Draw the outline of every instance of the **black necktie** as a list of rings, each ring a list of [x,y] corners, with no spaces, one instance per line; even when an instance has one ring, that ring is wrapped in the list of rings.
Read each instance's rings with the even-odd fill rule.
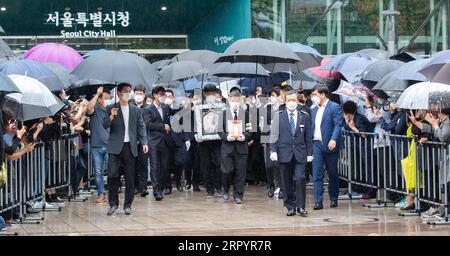
[[[234,120],[238,120],[237,111],[234,111]]]

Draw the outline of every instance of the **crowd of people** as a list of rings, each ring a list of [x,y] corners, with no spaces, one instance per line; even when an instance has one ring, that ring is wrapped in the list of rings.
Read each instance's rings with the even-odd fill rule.
[[[171,194],[174,188],[179,191],[192,190],[196,193],[205,192],[208,199],[218,195],[225,201],[232,200],[237,204],[243,204],[246,184],[253,184],[267,187],[267,197],[283,199],[288,215],[309,216],[306,207],[306,184],[311,181],[314,186],[314,210],[324,209],[324,173],[326,169],[329,185],[328,190],[331,208],[338,207],[340,183],[338,169],[340,150],[344,147],[342,130],[351,131],[355,136],[364,137],[366,133],[378,134],[378,138],[368,145],[374,156],[370,161],[371,168],[387,165],[380,153],[396,156],[395,161],[405,158],[404,152],[395,152],[387,135],[407,135],[409,129],[418,139],[418,143],[425,144],[430,141],[450,142],[450,109],[442,109],[436,112],[402,110],[396,107],[396,100],[391,98],[373,100],[370,96],[362,108],[352,101],[340,102],[331,100],[328,88],[319,84],[311,90],[295,90],[289,86],[274,86],[270,92],[263,92],[263,88],[257,87],[255,93],[245,93],[235,86],[224,97],[221,90],[213,84],[206,84],[202,90],[194,90],[185,97],[176,97],[173,91],[157,85],[149,91],[141,85],[119,84],[114,94],[100,86],[95,94],[87,98],[69,96],[63,91],[55,93],[66,105],[57,115],[25,122],[17,121],[9,109],[2,107],[2,161],[13,161],[32,151],[40,142],[45,146],[46,175],[51,174],[52,165],[48,164],[54,156],[52,142],[68,134],[75,134],[79,139],[71,146],[78,147],[80,153],[74,161],[71,186],[76,195],[86,187],[88,179],[88,156],[92,156],[98,204],[108,203],[110,208],[106,214],[113,215],[119,210],[119,194],[125,184],[123,208],[126,215],[132,214],[132,205],[135,194],[145,198],[151,190],[155,201],[162,201]],[[36,201],[28,205],[27,211],[32,213],[40,212],[45,204],[61,202],[68,193],[64,190],[48,190],[45,200]],[[400,201],[397,205],[405,210],[413,208],[413,199],[409,196],[403,199],[398,198],[398,194],[392,194],[390,199]],[[17,223],[18,212],[14,209],[1,214],[0,227],[5,219],[8,224]],[[377,190],[358,187],[354,190],[363,194],[363,199],[375,198]],[[442,214],[442,209],[431,208],[425,213],[430,215]]]

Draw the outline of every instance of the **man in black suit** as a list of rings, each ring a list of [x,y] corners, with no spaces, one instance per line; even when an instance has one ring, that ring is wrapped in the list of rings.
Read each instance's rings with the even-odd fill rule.
[[[241,94],[236,91],[229,94],[229,108],[226,109],[223,114],[223,131],[221,134],[222,141],[221,152],[221,159],[222,181],[224,191],[223,196],[224,201],[229,199],[229,190],[232,183],[233,185],[234,199],[237,204],[241,204],[244,192],[246,176],[248,151],[248,146],[247,142],[252,140],[250,131],[252,127],[249,118],[249,112],[243,109],[240,103]],[[237,125],[238,129],[233,128],[233,123],[241,123]]]
[[[156,201],[161,201],[163,197],[164,182],[170,179],[170,174],[168,171],[168,156],[169,152],[167,143],[170,135],[171,129],[168,119],[170,112],[169,106],[164,104],[166,97],[164,88],[160,86],[157,86],[152,89],[153,104],[147,106],[143,111],[143,118],[147,129],[148,139],[150,150],[150,163],[151,167],[150,173],[154,191],[153,192]]]
[[[288,210],[287,216],[291,216],[295,215],[297,211],[302,217],[306,217],[308,214],[305,208],[306,193],[305,170],[306,163],[313,161],[312,152],[312,131],[310,117],[306,112],[298,110],[298,99],[295,91],[288,91],[286,94],[286,110],[280,111],[273,121],[271,129],[271,143],[270,147],[271,151],[270,158],[273,161],[279,161],[280,165],[281,178],[284,194],[284,205]]]
[[[119,203],[118,191],[120,186],[121,169],[123,170],[126,186],[125,195],[124,210],[126,215],[131,215],[131,205],[134,198],[135,168],[136,160],[138,156],[138,144],[142,145],[144,154],[148,152],[146,128],[142,118],[141,110],[137,107],[129,103],[131,96],[131,85],[122,82],[117,88],[117,93],[119,98],[119,102],[107,107],[108,114],[105,118],[103,124],[105,129],[110,129],[110,133],[108,141],[107,151],[109,155],[108,166],[108,182],[109,200],[110,208],[107,215],[112,215],[117,211]]]
[[[147,190],[148,182],[148,166],[149,154],[143,152],[142,147],[139,147],[138,159],[136,165],[136,171],[135,184],[137,192],[141,194],[141,197],[145,197],[149,194]],[[145,92],[146,93],[144,85],[138,85],[133,89],[134,95],[133,104],[140,108],[141,113],[146,106],[147,108]]]

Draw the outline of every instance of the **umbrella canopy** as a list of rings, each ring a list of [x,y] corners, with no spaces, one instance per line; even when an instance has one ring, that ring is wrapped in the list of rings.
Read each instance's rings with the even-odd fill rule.
[[[198,62],[194,61],[179,61],[171,64],[167,66],[160,71],[161,77],[161,82],[167,82],[188,79],[200,75],[204,74],[208,71]]]
[[[172,60],[164,59],[166,60],[164,60],[157,61],[151,64],[159,71],[168,65],[172,63]]]
[[[397,79],[395,76],[395,71],[393,71],[375,85],[372,89],[376,95],[375,91],[380,91],[384,92],[387,96],[394,98],[398,98],[408,87],[408,86],[412,83],[406,80]]]
[[[11,109],[15,113],[15,117],[20,120],[25,121],[41,118],[54,115],[64,107],[64,103],[59,100],[44,84],[33,78],[20,75],[10,75],[9,77],[16,85],[19,89],[21,93],[13,93],[6,95],[4,105]]]
[[[427,78],[431,80],[439,71],[444,65],[450,62],[450,50],[446,50],[436,54],[433,58],[426,63],[419,72],[426,76]]]
[[[92,56],[97,54],[100,53],[108,51],[105,49],[96,49],[98,50],[93,50],[86,53],[82,56],[85,59]]]
[[[70,73],[70,70],[59,64],[55,63],[42,63],[46,66],[51,70],[52,70],[57,77],[62,81],[66,89],[68,88],[74,83],[78,80],[75,76]]]
[[[397,102],[397,107],[405,109],[432,109],[436,107],[440,109],[450,109],[450,85],[432,82],[422,82],[413,85],[406,89]]]
[[[226,49],[222,56],[217,59],[216,63],[221,62],[247,62],[263,64],[276,63],[295,63],[301,61],[299,57],[288,47],[284,44],[271,40],[255,38],[249,39],[242,39],[235,42]]]
[[[323,65],[321,69],[331,71],[337,71],[341,73],[349,82],[354,82],[358,80],[358,76],[371,64],[379,60],[368,55],[359,53],[348,53],[346,54],[338,55],[330,61]]]
[[[351,100],[351,101],[355,102],[359,106],[363,106],[369,95],[373,95],[367,87],[360,85],[354,85],[342,80],[340,85],[338,89],[332,93],[334,94],[342,96],[343,101]]]
[[[395,77],[398,79],[404,80],[423,81],[428,81],[427,76],[426,78],[423,74],[419,73],[419,70],[430,60],[424,59],[421,59],[412,61],[406,63],[397,69],[395,73]]]
[[[293,71],[291,72],[300,72],[308,68],[312,67],[319,66],[323,58],[321,54],[315,49],[309,46],[298,43],[287,43],[286,45],[297,54],[297,55],[301,60],[301,62],[297,62],[296,65],[298,70],[296,71],[292,68],[291,69],[281,70],[279,67],[278,69],[273,71],[274,72]]]
[[[389,54],[387,51],[378,49],[368,48],[369,49],[364,49],[356,52],[358,55],[358,53],[360,54],[367,55],[373,58],[380,60],[385,60],[389,59]]]
[[[250,63],[224,63],[219,66],[213,74],[213,76],[222,77],[231,77],[236,78],[265,76],[269,76],[269,72],[262,66],[260,64]],[[256,65],[258,65],[257,69]]]
[[[0,63],[0,72],[6,75],[23,75],[28,76],[34,78],[38,80],[46,86],[52,91],[60,91],[66,89],[64,82],[60,80],[54,72],[45,65],[41,63],[31,60],[23,60],[15,59],[6,61]]]
[[[11,93],[20,93],[20,90],[9,77],[1,73],[0,74],[0,97],[2,97],[6,94]],[[1,102],[1,98],[0,100]]]
[[[263,92],[268,92],[272,89],[274,85],[278,85],[288,80],[289,79],[289,75],[285,73],[276,73],[266,77],[262,77],[246,78],[239,81],[238,82],[242,89],[245,89],[245,91],[250,93],[256,91],[256,87],[260,86],[261,87],[263,88]]]
[[[153,65],[143,58],[135,54],[117,51],[105,51],[96,54],[86,59],[71,73],[81,80],[79,80],[70,88],[72,91],[80,93],[82,91],[94,94],[99,85],[127,83],[133,86],[142,85],[148,89],[152,88],[154,83],[160,77],[159,73]]]
[[[8,59],[12,57],[16,57],[16,56],[9,46],[7,44],[3,39],[0,39],[0,59]]]
[[[328,81],[332,80],[339,79],[341,78],[341,74],[337,71],[333,71],[323,70],[322,67],[332,60],[331,58],[327,57],[321,61],[321,66],[313,67],[303,71],[304,74],[309,77],[318,82],[325,83]]]
[[[420,56],[412,53],[406,52],[402,52],[398,54],[390,57],[390,59],[397,60],[405,62],[409,62],[417,60],[419,60],[424,59]]]
[[[438,71],[434,77],[433,76],[432,82],[447,84],[450,84],[450,62],[440,68],[439,73]]]
[[[364,71],[361,75],[361,80],[365,80],[374,82],[378,82],[382,79],[388,74],[393,71],[396,70],[404,64],[405,63],[400,61],[394,60],[381,60],[376,62],[375,62],[366,67]]]
[[[23,59],[27,59],[34,60],[40,62],[46,62],[57,63],[63,66],[71,71],[83,61],[82,56],[74,49],[63,44],[53,43],[42,43],[44,44],[39,44],[35,46],[26,52]]]
[[[198,62],[203,65],[209,74],[213,73],[217,68],[218,66],[215,62],[221,55],[219,53],[207,50],[189,50],[191,51],[186,51],[181,53],[176,56],[171,60],[172,62],[185,61],[194,61]]]

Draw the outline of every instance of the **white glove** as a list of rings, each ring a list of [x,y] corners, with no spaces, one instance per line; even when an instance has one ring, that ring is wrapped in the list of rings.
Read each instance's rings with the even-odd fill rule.
[[[307,156],[307,162],[312,162],[313,160],[313,156]]]
[[[276,152],[271,152],[270,156],[270,160],[275,162],[278,161],[278,157]]]
[[[189,140],[185,142],[187,152],[188,151],[189,151],[191,145],[190,140]]]
[[[231,142],[236,140],[235,139],[233,136],[229,135],[227,136],[227,140]]]
[[[242,142],[245,141],[245,136],[244,135],[240,135],[240,138],[239,136],[238,141]]]

